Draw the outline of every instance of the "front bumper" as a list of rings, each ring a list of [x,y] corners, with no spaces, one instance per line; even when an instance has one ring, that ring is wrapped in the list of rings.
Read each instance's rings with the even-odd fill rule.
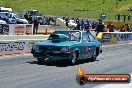
[[[70,59],[71,55],[71,53],[64,53],[58,52],[60,53],[47,52],[32,52],[32,53],[34,57],[35,58],[39,58],[49,61],[61,60],[65,60]]]

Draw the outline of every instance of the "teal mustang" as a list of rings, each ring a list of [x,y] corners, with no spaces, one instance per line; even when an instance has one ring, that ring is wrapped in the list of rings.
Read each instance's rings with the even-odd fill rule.
[[[48,40],[42,42],[38,42],[33,45],[31,52],[33,54],[34,58],[37,58],[38,62],[42,64],[43,62],[52,61],[61,60],[65,60],[70,61],[70,63],[74,65],[78,60],[83,59],[90,59],[94,61],[99,54],[102,53],[102,45],[90,32],[77,30],[60,30],[56,31],[52,34],[49,36]]]

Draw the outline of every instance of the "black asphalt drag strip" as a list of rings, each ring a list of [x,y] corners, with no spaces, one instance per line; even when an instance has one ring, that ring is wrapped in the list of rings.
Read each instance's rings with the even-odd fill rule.
[[[62,64],[65,64],[65,62],[61,63],[62,62],[57,62],[53,64],[48,64],[38,65],[37,61],[32,55],[18,56],[13,56],[9,58],[6,58],[0,59],[0,88],[91,88],[96,86],[99,84],[87,84],[83,86],[78,85],[76,82],[76,78],[77,70],[80,65],[86,70],[88,74],[122,74],[131,73],[132,71],[132,64],[131,66],[132,60],[132,45],[130,44],[125,44],[127,45],[112,46],[104,47],[103,49],[103,53],[98,56],[96,61],[92,62],[84,61],[82,61],[78,64],[74,66],[66,65],[66,66]],[[58,64],[61,64],[59,67]]]

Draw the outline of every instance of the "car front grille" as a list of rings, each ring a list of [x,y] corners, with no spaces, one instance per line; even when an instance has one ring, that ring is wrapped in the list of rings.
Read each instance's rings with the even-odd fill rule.
[[[38,56],[56,56],[63,57],[67,57],[71,54],[62,53],[58,53],[48,52],[36,52],[35,55]]]
[[[55,46],[39,46],[39,50],[48,51],[61,51],[61,47]]]

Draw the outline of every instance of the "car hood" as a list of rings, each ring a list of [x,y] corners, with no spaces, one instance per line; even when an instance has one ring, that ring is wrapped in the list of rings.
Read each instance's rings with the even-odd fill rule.
[[[75,23],[69,23],[67,24],[74,25],[78,25]]]
[[[69,46],[69,47],[76,44],[79,44],[81,42],[73,41],[68,41],[56,43],[54,43],[50,40],[47,40],[43,42],[39,42],[34,45],[41,46],[63,46],[61,47],[65,46]]]

